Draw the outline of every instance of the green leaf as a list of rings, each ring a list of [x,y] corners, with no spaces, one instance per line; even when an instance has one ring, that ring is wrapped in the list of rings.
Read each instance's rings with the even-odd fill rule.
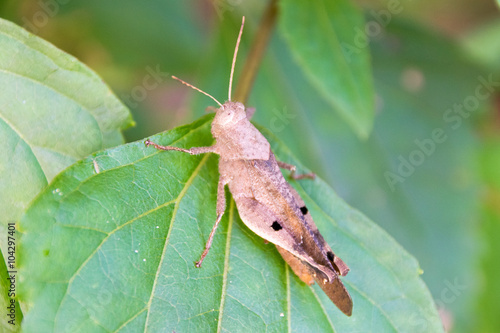
[[[247,331],[318,331],[441,332],[441,324],[429,292],[419,276],[420,270],[416,261],[388,235],[364,216],[346,204],[321,180],[293,182],[310,209],[320,230],[339,256],[350,266],[351,272],[343,279],[354,300],[353,317],[345,317],[316,286],[309,287],[302,283],[287,266],[272,244],[266,244],[242,223],[231,199],[214,239],[211,250],[200,270],[193,266],[202,252],[216,216],[217,155],[196,156],[175,152],[161,152],[137,142],[98,153],[77,163],[60,174],[33,203],[21,221],[22,243],[20,248],[21,298],[32,306],[23,323],[24,332],[47,331],[94,332],[123,331]],[[210,128],[211,114],[190,124],[152,137],[153,142],[182,147],[203,146],[213,144]],[[277,156],[283,161],[298,164],[286,147],[265,131]]]
[[[0,210],[2,214],[0,221],[0,234],[4,234],[7,223],[18,219],[34,196],[59,172],[76,161],[98,150],[123,143],[121,130],[133,124],[129,112],[95,73],[74,58],[10,22],[0,19],[0,92],[0,165],[2,176],[0,180]],[[1,249],[5,250],[5,238],[0,238]]]
[[[300,66],[322,96],[348,123],[360,137],[366,138],[370,132],[372,127],[374,114],[374,95],[369,53],[368,40],[364,33],[364,21],[362,12],[347,0],[334,1],[322,0],[309,2],[298,0],[284,0],[279,2],[281,7],[280,24],[281,31]]]

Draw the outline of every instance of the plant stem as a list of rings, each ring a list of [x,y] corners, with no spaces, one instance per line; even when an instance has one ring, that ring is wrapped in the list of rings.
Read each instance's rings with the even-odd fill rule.
[[[275,24],[277,16],[278,9],[276,0],[270,0],[269,4],[260,22],[258,30],[250,51],[245,62],[242,73],[239,79],[234,99],[243,103],[246,104],[260,64]]]

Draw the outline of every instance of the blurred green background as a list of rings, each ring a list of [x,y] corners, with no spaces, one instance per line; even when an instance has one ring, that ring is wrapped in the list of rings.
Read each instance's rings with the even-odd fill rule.
[[[383,15],[392,1],[357,1],[365,12],[366,22],[377,22],[385,28],[373,35],[370,44],[377,105],[373,133],[365,140],[359,139],[352,130],[325,102],[303,74],[278,30],[274,33],[247,105],[257,107],[255,121],[271,130],[285,142],[302,162],[329,182],[340,196],[380,225],[418,259],[424,272],[423,276],[436,301],[446,328],[454,332],[500,332],[500,267],[496,256],[500,254],[500,93],[500,26],[498,5],[492,1],[439,0],[411,1],[397,1],[402,10],[390,16]],[[226,95],[229,61],[233,51],[235,35],[242,15],[248,17],[236,72],[236,82],[266,3],[262,1],[223,0],[205,1],[171,1],[163,0],[106,2],[97,0],[71,1],[0,0],[0,16],[24,27],[78,58],[100,74],[133,113],[137,126],[125,132],[127,141],[134,141],[194,120],[205,112],[205,107],[213,104],[209,99],[167,78],[166,74],[179,76],[222,100]],[[388,181],[389,173],[396,174],[403,163],[418,155],[417,150],[426,154],[422,162],[397,181]],[[477,88],[492,80],[487,96],[477,98]],[[462,114],[448,111],[475,100],[479,102],[469,107]],[[154,84],[145,85],[144,80],[152,72],[161,72]],[[436,130],[441,130],[441,140],[430,143]]]

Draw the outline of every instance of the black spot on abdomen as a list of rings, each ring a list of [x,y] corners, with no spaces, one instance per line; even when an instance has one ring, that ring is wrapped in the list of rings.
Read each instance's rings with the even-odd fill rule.
[[[306,206],[304,206],[300,208],[301,211],[303,215],[306,215],[308,212],[308,210]]]
[[[271,226],[275,231],[278,231],[282,229],[282,226],[276,221],[275,220]]]
[[[327,251],[327,257],[329,260],[333,262],[335,256],[334,256],[333,252],[329,251],[328,253]]]

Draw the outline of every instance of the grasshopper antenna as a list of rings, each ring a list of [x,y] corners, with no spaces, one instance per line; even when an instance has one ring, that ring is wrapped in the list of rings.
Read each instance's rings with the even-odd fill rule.
[[[219,101],[209,94],[194,86],[180,79],[175,76],[172,75],[172,78],[186,85],[191,88],[200,92],[211,98],[218,104],[222,107],[224,106],[219,102]]]
[[[235,64],[239,46],[241,39],[242,34],[245,21],[245,17],[243,15],[241,26],[237,40],[235,49],[232,62],[230,77],[229,86],[228,97],[229,101],[231,101],[232,87],[233,76],[234,72]]]

